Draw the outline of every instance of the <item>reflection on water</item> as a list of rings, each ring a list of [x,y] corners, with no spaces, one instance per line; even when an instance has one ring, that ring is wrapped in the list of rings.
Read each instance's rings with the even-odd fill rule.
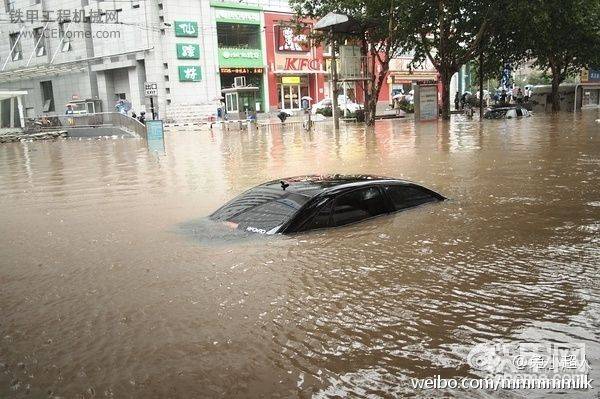
[[[600,126],[594,123],[597,114],[484,122],[457,120],[415,126],[410,122],[379,122],[374,131],[349,126],[336,133],[321,124],[314,133],[278,127],[244,133],[195,131],[166,134],[166,157],[149,154],[140,140],[78,140],[6,144],[0,147],[1,262],[0,271],[0,397],[8,397],[319,397],[429,396],[429,392],[413,392],[407,380],[412,377],[456,377],[473,375],[464,358],[472,344],[491,340],[585,342],[593,378],[600,379],[600,278],[600,190]],[[450,201],[339,229],[285,237],[230,237],[202,218],[248,187],[276,178],[314,173],[365,173],[411,179],[446,195]],[[524,393],[506,391],[502,396],[524,397]],[[444,395],[464,396],[458,390]],[[470,391],[474,397],[490,393]]]

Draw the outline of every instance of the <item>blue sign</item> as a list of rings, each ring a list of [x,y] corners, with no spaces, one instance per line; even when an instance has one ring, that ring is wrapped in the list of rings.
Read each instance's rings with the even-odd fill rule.
[[[600,70],[598,69],[590,69],[589,72],[589,76],[588,80],[591,82],[592,81],[600,81]]]
[[[147,120],[145,121],[147,132],[147,139],[148,147],[149,151],[158,153],[160,155],[165,155],[164,134],[164,128],[162,120]]]

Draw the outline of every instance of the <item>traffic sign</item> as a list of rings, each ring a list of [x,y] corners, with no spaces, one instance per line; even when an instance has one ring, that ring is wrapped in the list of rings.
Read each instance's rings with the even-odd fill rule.
[[[157,96],[158,94],[158,90],[157,83],[153,82],[145,82],[144,84],[145,92],[145,96],[148,97]]]

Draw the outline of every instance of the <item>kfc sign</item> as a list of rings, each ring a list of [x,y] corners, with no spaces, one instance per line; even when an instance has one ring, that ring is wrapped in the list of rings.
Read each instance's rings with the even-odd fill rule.
[[[284,70],[290,70],[297,71],[308,70],[317,71],[321,70],[321,66],[320,62],[316,59],[303,58],[295,57],[286,57],[285,60]]]
[[[283,52],[306,52],[310,51],[310,45],[308,35],[309,29],[305,28],[301,33],[297,32],[292,26],[275,26],[275,31],[277,40],[276,45],[277,50]]]

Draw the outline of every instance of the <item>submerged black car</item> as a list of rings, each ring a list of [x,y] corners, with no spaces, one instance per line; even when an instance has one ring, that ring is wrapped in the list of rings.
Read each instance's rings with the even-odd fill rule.
[[[248,190],[224,205],[212,214],[209,218],[225,223],[231,227],[251,232],[266,234],[281,233],[285,234],[345,225],[380,215],[403,210],[427,203],[443,201],[445,197],[424,187],[408,181],[366,175],[354,176],[331,175],[327,176],[312,175],[288,178],[265,183]]]

